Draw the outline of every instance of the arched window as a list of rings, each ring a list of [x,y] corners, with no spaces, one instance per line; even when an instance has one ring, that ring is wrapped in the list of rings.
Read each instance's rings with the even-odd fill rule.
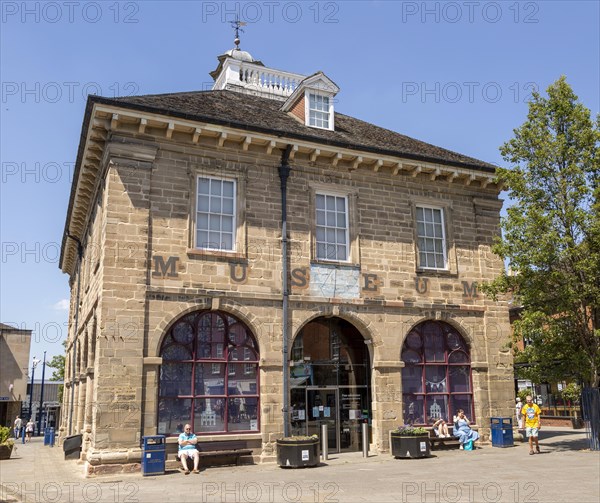
[[[461,335],[451,326],[443,322],[427,321],[416,326],[407,336],[403,345],[401,358],[405,365],[402,371],[403,401],[403,415],[405,424],[431,424],[441,417],[450,423],[458,409],[463,409],[470,420],[475,421],[474,415],[471,370],[469,349]]]
[[[182,432],[185,424],[190,423],[196,434],[259,431],[259,397],[258,368],[259,352],[254,337],[245,325],[224,312],[206,311],[186,315],[172,326],[163,341],[161,348],[162,364],[160,370],[158,409],[158,433],[175,435]]]

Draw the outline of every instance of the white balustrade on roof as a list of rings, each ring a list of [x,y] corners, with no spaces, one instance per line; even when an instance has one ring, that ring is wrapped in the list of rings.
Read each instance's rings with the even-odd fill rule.
[[[224,61],[222,70],[217,78],[212,90],[228,89],[231,90],[237,90],[243,92],[253,92],[260,95],[280,100],[284,100],[291,95],[305,77],[302,75],[273,69],[251,63],[238,61],[232,58],[228,58]]]

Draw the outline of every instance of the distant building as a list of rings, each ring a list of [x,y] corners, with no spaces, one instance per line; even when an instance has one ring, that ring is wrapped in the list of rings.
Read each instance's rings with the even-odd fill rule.
[[[82,432],[87,474],[137,469],[142,435],[166,434],[168,452],[172,452],[185,422],[205,441],[235,440],[253,450],[256,461],[274,461],[276,439],[282,436],[286,422],[292,433],[320,434],[320,425],[329,424],[329,452],[361,451],[361,423],[369,422],[371,450],[389,451],[389,431],[404,423],[427,425],[440,417],[450,420],[459,407],[488,435],[491,415],[512,415],[514,398],[512,356],[506,348],[510,331],[507,304],[483,297],[476,286],[501,274],[504,262],[490,250],[499,231],[500,201],[494,165],[399,134],[337,112],[338,85],[321,72],[306,76],[267,67],[237,47],[218,57],[213,90],[120,98],[88,97],[59,263],[70,278],[71,301],[61,436]],[[384,78],[372,86],[371,105],[385,107],[376,97],[377,86],[395,86]],[[286,381],[290,407],[283,411]],[[368,70],[356,77],[367,80]]]
[[[46,378],[44,382],[44,390],[42,409],[42,413],[41,430],[44,431],[45,427],[57,427],[59,423],[61,405],[60,400],[62,394],[61,389],[64,385],[63,381],[51,381]],[[31,383],[29,382],[27,386],[27,399],[23,404],[22,413],[22,417],[27,418],[31,417],[34,421],[37,429],[40,410],[40,404],[42,383],[42,379],[34,379],[33,387],[32,408],[31,415],[29,409],[29,395],[31,391]],[[41,363],[36,370],[40,371]]]
[[[17,415],[21,414],[22,403],[27,399],[28,370],[31,336],[32,330],[18,329],[0,322],[0,424],[4,426],[12,426]]]

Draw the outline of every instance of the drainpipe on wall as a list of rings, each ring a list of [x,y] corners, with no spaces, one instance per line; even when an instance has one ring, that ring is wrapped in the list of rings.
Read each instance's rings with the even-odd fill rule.
[[[77,244],[78,261],[77,266],[77,285],[75,311],[75,318],[74,337],[72,353],[72,364],[71,387],[71,397],[69,415],[68,436],[73,435],[72,431],[74,408],[74,390],[77,356],[77,350],[79,307],[81,277],[81,267],[83,251],[83,247],[80,240],[76,237],[67,232],[66,236],[74,240]]]
[[[288,144],[286,148],[282,153],[281,164],[279,167],[279,174],[281,182],[282,220],[282,287],[283,291],[282,306],[282,360],[283,364],[282,368],[283,378],[283,406],[282,410],[284,421],[284,437],[289,437],[289,423],[288,419],[289,405],[289,375],[288,352],[288,328],[289,314],[288,310],[289,294],[288,267],[287,210],[287,182],[291,169],[288,163],[289,156],[292,146]]]

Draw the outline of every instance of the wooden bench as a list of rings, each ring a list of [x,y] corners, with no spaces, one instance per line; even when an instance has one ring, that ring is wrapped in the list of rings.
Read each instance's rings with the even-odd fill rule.
[[[430,436],[430,446],[431,450],[441,446],[450,448],[451,447],[459,447],[460,445],[459,439],[453,435],[453,426],[448,426],[450,437],[438,437],[432,427],[428,427],[429,432]],[[476,431],[478,430],[478,427],[474,425],[471,425],[471,428]]]
[[[450,437],[441,437],[437,436],[433,428],[427,428],[429,431],[430,438],[429,438],[431,450],[435,450],[436,447],[459,447],[460,445],[458,438],[452,435],[453,426],[448,426]]]
[[[242,441],[204,442],[200,439],[196,445],[201,462],[204,459],[216,458],[233,459],[236,465],[240,465],[242,456],[252,455],[253,451],[252,449],[246,447],[246,443]],[[176,457],[177,461],[181,461],[178,455]],[[191,461],[188,457],[188,463]],[[221,463],[225,465],[229,463]]]

